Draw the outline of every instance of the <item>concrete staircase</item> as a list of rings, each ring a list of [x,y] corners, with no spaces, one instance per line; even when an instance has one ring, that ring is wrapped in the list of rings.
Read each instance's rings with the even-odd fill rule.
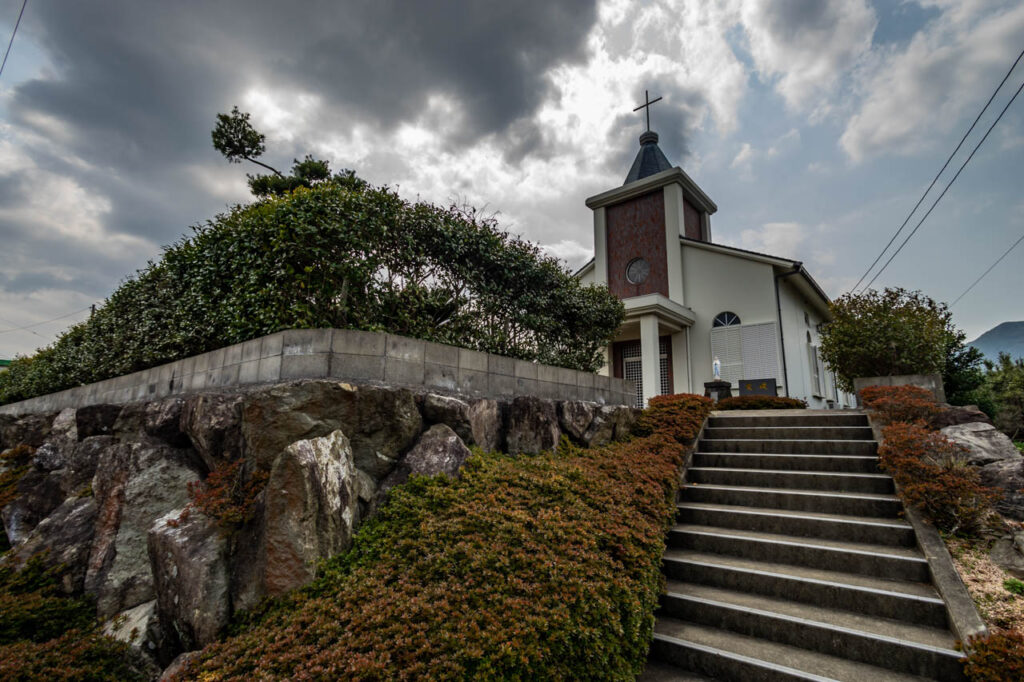
[[[667,584],[656,623],[648,667],[640,680],[858,680],[961,680],[962,674],[945,606],[932,584],[926,559],[918,548],[912,526],[898,516],[901,510],[891,478],[878,472],[875,443],[864,414],[833,411],[786,411],[776,415],[763,411],[712,415],[698,444],[678,506],[677,524],[671,529],[663,568]]]

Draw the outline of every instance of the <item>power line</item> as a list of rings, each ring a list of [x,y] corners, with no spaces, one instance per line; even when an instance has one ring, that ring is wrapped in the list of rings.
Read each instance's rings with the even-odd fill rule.
[[[0,75],[2,75],[3,69],[6,64],[11,48],[26,6],[28,0],[23,0],[23,4],[20,11],[17,19],[3,59],[0,63]]]
[[[40,322],[4,330],[0,330],[0,334],[12,333],[19,331],[30,331],[31,333],[35,333],[32,328],[40,326],[72,316],[91,309],[91,305],[82,309],[71,312],[64,315]]]
[[[905,219],[886,245],[851,290],[855,291],[879,261],[906,226],[913,215],[920,206],[939,178],[946,169],[965,141],[977,124],[1013,71],[1024,56],[1024,50],[1022,50],[979,113],[956,147],[946,160],[941,168]]]
[[[1019,239],[1012,245],[987,269],[966,289],[956,298],[950,306],[951,308],[957,304],[961,299],[990,272],[1015,248],[1024,240],[1024,235],[1023,233]]]
[[[1024,80],[992,124],[950,181],[923,217],[895,251],[864,288],[869,288],[900,252],[914,235],[925,221],[966,167],[970,161],[1020,93],[1024,87]]]

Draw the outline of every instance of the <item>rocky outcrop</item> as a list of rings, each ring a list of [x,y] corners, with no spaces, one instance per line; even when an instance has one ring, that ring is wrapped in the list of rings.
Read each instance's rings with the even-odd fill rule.
[[[298,441],[288,446],[275,461],[267,485],[262,540],[263,594],[277,596],[308,582],[314,577],[317,562],[346,549],[350,543],[358,512],[354,462],[350,443],[342,431],[338,430],[324,437]]]
[[[407,389],[320,380],[285,383],[232,392],[213,392],[124,405],[104,405],[48,415],[14,418],[0,414],[0,436],[6,446],[27,443],[18,466],[27,466],[9,503],[0,512],[12,549],[0,561],[17,567],[43,552],[52,565],[65,564],[65,592],[92,595],[110,633],[164,664],[213,640],[235,612],[254,608],[266,596],[279,595],[311,580],[319,561],[348,548],[359,524],[375,511],[390,489],[416,475],[458,476],[473,446],[489,452],[535,453],[556,447],[563,432],[579,444],[603,443],[624,436],[632,423],[633,410],[577,401],[563,403],[527,397],[506,401],[414,393]],[[237,470],[245,481],[267,481],[241,502],[231,496],[236,488],[225,476]],[[215,471],[220,484],[200,484],[209,507],[190,500],[189,485],[207,479]],[[201,511],[219,509],[231,508],[233,515],[210,519]]]
[[[991,423],[981,422],[969,422],[945,427],[941,429],[941,433],[951,440],[968,448],[969,452],[967,459],[970,464],[982,467],[992,463],[1007,460],[1021,460],[1022,456],[1009,437],[996,429]]]
[[[510,454],[534,454],[554,448],[557,444],[561,435],[556,406],[553,402],[530,396],[521,396],[515,398],[510,405],[508,411],[506,439],[507,449]]]
[[[946,427],[963,424],[978,423],[992,424],[991,419],[975,405],[961,406],[952,406],[943,404],[943,409],[931,418],[930,425],[932,428],[941,430]]]
[[[990,556],[994,563],[1018,579],[1024,579],[1024,531],[1016,531],[996,540],[993,544],[990,552]]]
[[[164,633],[176,640],[178,650],[194,650],[214,641],[230,617],[228,545],[226,535],[216,522],[198,513],[193,513],[182,519],[182,508],[170,512],[158,519],[148,534],[148,549],[156,589],[159,623]]]
[[[986,486],[998,489],[1002,494],[1002,499],[996,503],[996,510],[1010,518],[1024,522],[1024,460],[1018,459],[1007,459],[986,465],[980,469],[981,483]]]

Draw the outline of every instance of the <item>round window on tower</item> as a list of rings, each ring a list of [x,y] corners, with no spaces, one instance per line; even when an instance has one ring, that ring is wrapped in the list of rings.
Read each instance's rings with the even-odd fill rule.
[[[629,282],[633,284],[642,284],[648,277],[650,273],[650,265],[644,258],[637,258],[630,261],[626,267],[626,277]]]

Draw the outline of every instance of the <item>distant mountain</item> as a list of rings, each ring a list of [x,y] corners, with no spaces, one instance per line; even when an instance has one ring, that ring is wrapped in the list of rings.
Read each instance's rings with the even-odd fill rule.
[[[968,344],[977,348],[983,352],[985,356],[993,361],[997,360],[1000,352],[1007,352],[1014,358],[1024,357],[1024,321],[1002,323],[984,333],[976,339]]]

